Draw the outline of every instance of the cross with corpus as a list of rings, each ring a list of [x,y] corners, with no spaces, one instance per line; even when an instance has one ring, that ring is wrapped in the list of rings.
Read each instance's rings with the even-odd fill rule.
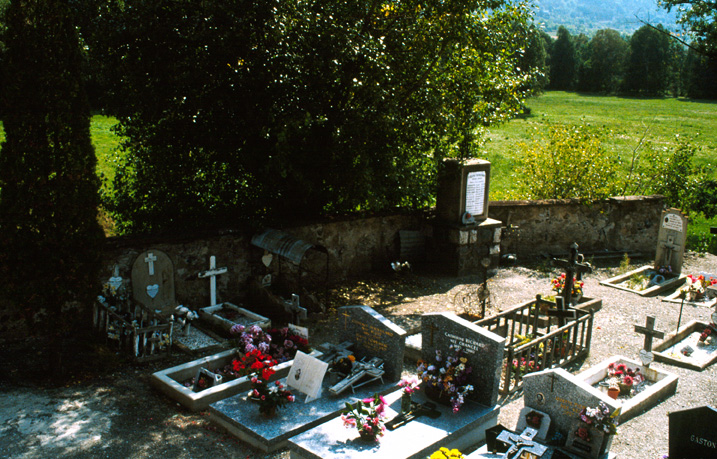
[[[663,339],[665,333],[654,329],[655,321],[655,317],[651,316],[646,316],[646,326],[635,325],[634,329],[636,333],[645,334],[644,347],[645,351],[651,352],[652,348],[652,342],[653,338]]]
[[[580,263],[578,260],[578,244],[574,242],[571,246],[570,251],[570,256],[569,260],[553,259],[553,265],[554,265],[565,270],[565,281],[561,296],[565,299],[565,304],[569,306],[572,301],[572,291],[574,283],[573,280],[576,274],[591,273],[593,269],[589,263]]]
[[[220,268],[216,268],[216,256],[210,256],[210,263],[209,270],[201,272],[198,275],[199,278],[203,278],[210,277],[210,306],[216,305],[216,276],[222,274],[227,273],[228,269],[226,267]]]
[[[496,440],[511,444],[510,448],[502,457],[506,459],[518,458],[521,457],[522,453],[526,452],[537,457],[542,457],[548,448],[532,440],[538,432],[535,428],[527,427],[521,435],[516,435],[509,431],[505,430],[499,434]]]

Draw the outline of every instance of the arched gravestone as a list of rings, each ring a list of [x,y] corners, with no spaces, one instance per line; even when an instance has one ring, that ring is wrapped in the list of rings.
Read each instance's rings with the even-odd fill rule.
[[[133,264],[131,274],[133,299],[150,310],[164,317],[171,315],[177,305],[175,298],[174,275],[174,266],[168,255],[161,251],[155,249],[151,249],[140,254]]]

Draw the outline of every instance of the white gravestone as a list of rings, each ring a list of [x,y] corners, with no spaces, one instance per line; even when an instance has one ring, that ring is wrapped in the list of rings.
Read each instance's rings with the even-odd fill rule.
[[[685,247],[687,224],[687,218],[677,209],[667,209],[662,213],[660,226],[658,232],[658,241],[656,251],[655,264],[655,268],[664,268],[669,266],[673,275],[679,276],[681,272]]]

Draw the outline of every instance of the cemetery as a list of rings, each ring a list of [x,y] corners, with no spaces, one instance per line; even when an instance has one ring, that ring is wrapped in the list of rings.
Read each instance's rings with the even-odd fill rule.
[[[648,293],[622,286],[613,264],[597,265],[575,240],[548,258],[548,270],[500,267],[500,221],[488,217],[489,163],[478,161],[461,168],[451,164],[446,180],[458,183],[443,189],[438,207],[444,206],[425,237],[412,230],[396,230],[396,253],[418,258],[387,262],[382,275],[330,286],[332,239],[316,240],[311,233],[257,232],[245,249],[249,267],[232,261],[223,266],[207,247],[196,257],[177,257],[171,247],[159,245],[124,253],[112,260],[114,269],[93,310],[92,332],[112,353],[106,359],[126,359],[131,367],[117,371],[130,387],[131,409],[121,415],[133,416],[145,429],[170,439],[167,452],[186,447],[201,457],[344,458],[428,458],[438,451],[460,450],[465,457],[608,458],[633,456],[642,449],[645,428],[663,455],[686,435],[679,409],[714,410],[709,404],[717,352],[717,313],[708,308],[669,302],[654,296],[684,283],[683,271],[708,272],[715,256],[703,260],[684,252],[684,219],[676,210],[665,211],[655,233],[655,275],[647,279],[658,288]],[[0,411],[0,436],[28,431],[26,416]],[[127,457],[139,454],[135,447],[152,448],[153,439],[128,440],[124,432],[113,445]],[[105,431],[68,444],[66,451],[96,450],[100,439],[111,441]],[[456,303],[454,289],[467,283],[475,292]],[[712,432],[703,432],[696,448],[717,443]],[[93,431],[88,419],[78,419],[70,429]],[[243,296],[232,291],[238,276],[245,279]],[[680,364],[670,359],[676,347],[683,355]],[[68,416],[62,409],[48,418]],[[180,432],[192,432],[184,441]]]

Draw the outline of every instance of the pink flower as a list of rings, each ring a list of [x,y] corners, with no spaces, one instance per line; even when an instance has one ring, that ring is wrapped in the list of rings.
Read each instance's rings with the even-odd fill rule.
[[[356,427],[356,420],[353,418],[347,417],[346,415],[342,415],[341,418],[346,428],[352,428]]]

